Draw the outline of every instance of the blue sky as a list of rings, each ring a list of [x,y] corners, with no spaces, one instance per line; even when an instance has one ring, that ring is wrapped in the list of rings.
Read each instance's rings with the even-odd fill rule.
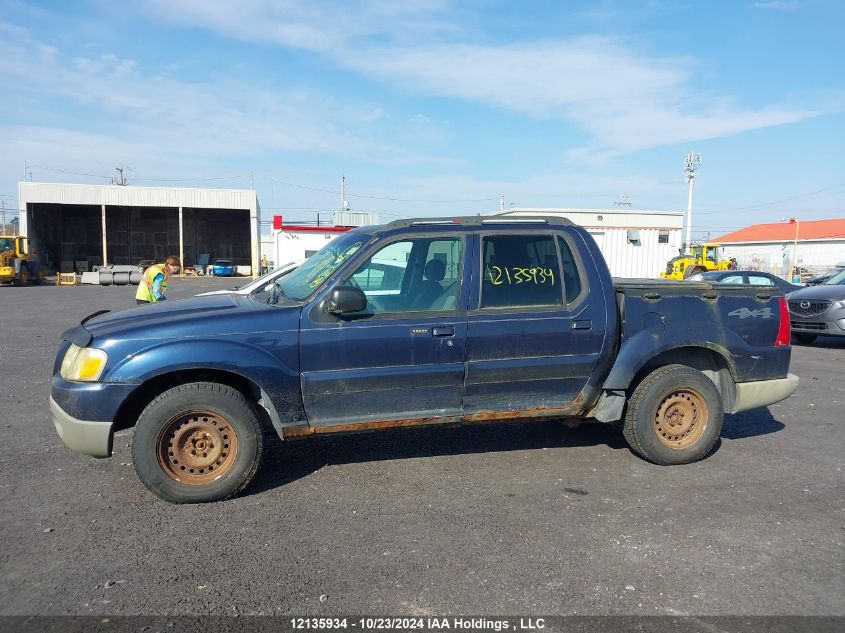
[[[353,210],[376,210],[383,220],[416,215],[471,214],[496,211],[502,194],[506,205],[607,208],[627,194],[635,208],[684,211],[687,205],[682,158],[692,148],[705,159],[696,179],[694,229],[696,237],[792,216],[805,220],[845,217],[845,171],[839,151],[845,139],[845,1],[825,0],[522,2],[423,0],[376,2],[152,0],[133,2],[30,3],[0,0],[0,79],[5,89],[0,105],[0,194],[7,207],[16,205],[16,182],[23,179],[25,161],[35,181],[104,182],[122,165],[132,184],[245,188],[254,181],[266,221],[276,212],[290,220],[312,219],[339,206],[339,177],[347,177],[347,198]]]

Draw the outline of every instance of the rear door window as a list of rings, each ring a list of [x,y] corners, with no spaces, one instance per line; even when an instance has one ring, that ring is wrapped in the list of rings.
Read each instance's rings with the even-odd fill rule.
[[[563,305],[563,297],[560,261],[555,241],[551,235],[497,235],[482,237],[482,279],[481,308],[544,307]]]
[[[568,304],[575,302],[580,295],[583,287],[579,270],[571,249],[563,238],[558,237],[558,241],[562,263],[562,274],[564,283],[566,300]]]

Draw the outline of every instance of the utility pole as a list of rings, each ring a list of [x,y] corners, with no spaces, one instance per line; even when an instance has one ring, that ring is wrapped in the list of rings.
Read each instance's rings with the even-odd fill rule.
[[[500,213],[503,213],[504,211],[504,195],[502,194],[500,198]]]
[[[5,202],[2,200],[0,200],[0,208],[2,208],[2,229],[0,229],[4,234],[6,231],[6,217]]]
[[[691,253],[692,210],[693,200],[693,186],[696,170],[701,165],[702,159],[700,154],[696,154],[691,151],[685,155],[684,162],[684,171],[688,186],[688,204],[687,219],[686,242],[685,249]]]
[[[350,207],[346,199],[345,192],[345,176],[342,176],[341,181],[341,212],[348,211]]]

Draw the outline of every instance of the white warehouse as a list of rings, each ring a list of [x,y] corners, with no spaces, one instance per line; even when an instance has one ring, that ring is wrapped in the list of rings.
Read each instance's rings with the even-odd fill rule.
[[[212,259],[225,258],[256,273],[259,265],[259,204],[255,190],[242,190],[20,182],[18,188],[21,234],[26,236],[48,271],[71,272],[112,264],[138,265],[142,260],[164,261],[167,256],[177,255],[185,266],[195,266],[204,253]]]
[[[656,278],[665,269],[667,261],[678,255],[682,247],[683,213],[662,211],[549,208],[525,208],[513,207],[503,215],[528,216],[546,215],[564,217],[586,229],[596,241],[607,262],[613,277],[623,277]]]

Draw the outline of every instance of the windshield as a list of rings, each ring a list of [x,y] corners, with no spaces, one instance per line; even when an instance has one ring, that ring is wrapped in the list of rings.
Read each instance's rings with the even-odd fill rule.
[[[244,285],[240,287],[241,290],[250,292],[258,288],[262,288],[266,285],[271,283],[277,278],[288,274],[294,270],[296,266],[296,262],[289,262],[272,270]]]
[[[11,250],[15,250],[14,238],[0,238],[0,252]]]
[[[845,269],[837,273],[831,278],[824,282],[825,285],[845,285]]]
[[[294,271],[278,282],[282,292],[287,298],[296,301],[304,300],[350,257],[366,244],[372,236],[368,233],[356,232],[349,232],[333,240],[322,249],[308,259]]]

